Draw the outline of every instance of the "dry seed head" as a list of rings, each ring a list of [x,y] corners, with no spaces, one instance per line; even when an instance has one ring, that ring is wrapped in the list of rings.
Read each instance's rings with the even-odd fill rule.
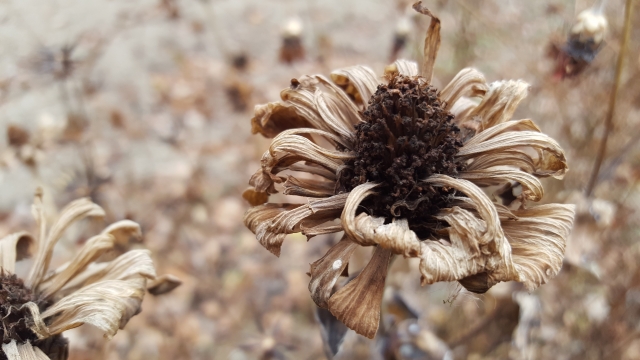
[[[346,162],[346,167],[340,174],[338,191],[349,192],[359,185],[369,182],[381,184],[376,190],[378,196],[362,203],[371,215],[383,217],[389,221],[395,218],[407,218],[411,229],[427,238],[438,223],[432,216],[441,208],[447,207],[448,203],[447,198],[453,193],[448,189],[436,188],[421,181],[434,174],[456,175],[462,167],[454,158],[462,144],[459,138],[459,128],[452,123],[453,115],[445,109],[438,97],[437,90],[420,77],[398,76],[392,78],[388,85],[380,85],[363,114],[363,122],[356,126],[355,158]]]

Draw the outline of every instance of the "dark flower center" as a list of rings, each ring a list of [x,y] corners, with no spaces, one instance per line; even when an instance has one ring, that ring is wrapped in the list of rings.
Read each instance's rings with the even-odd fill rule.
[[[51,305],[51,301],[44,301],[37,298],[30,289],[25,286],[22,280],[14,274],[8,274],[0,269],[0,317],[2,324],[0,331],[3,343],[8,343],[15,340],[19,345],[29,341],[35,346],[39,347],[51,360],[65,360],[68,356],[68,344],[66,339],[60,335],[56,335],[39,341],[38,337],[30,328],[33,323],[33,317],[27,308],[20,308],[25,304],[29,302],[33,302],[38,305],[40,311]],[[6,360],[7,356],[0,349],[0,360]]]
[[[22,305],[34,300],[34,295],[15,274],[9,274],[2,272],[0,275],[0,316],[2,320],[2,328],[0,328],[2,335],[3,343],[9,343],[12,339],[24,344],[28,340],[35,341],[38,339],[36,335],[29,327],[31,319],[31,315],[26,308],[20,309]]]
[[[337,192],[347,192],[366,182],[376,182],[382,184],[376,188],[377,195],[368,197],[361,205],[362,210],[372,215],[383,217],[390,221],[394,218],[407,218],[410,228],[423,238],[429,236],[441,225],[433,216],[440,209],[447,206],[454,191],[450,189],[435,187],[421,181],[434,174],[457,175],[462,165],[454,159],[462,143],[459,136],[460,129],[452,123],[454,116],[444,109],[435,88],[427,84],[423,78],[417,77],[396,76],[386,85],[379,85],[363,114],[364,121],[356,126],[356,158],[347,162],[347,167],[340,173]]]

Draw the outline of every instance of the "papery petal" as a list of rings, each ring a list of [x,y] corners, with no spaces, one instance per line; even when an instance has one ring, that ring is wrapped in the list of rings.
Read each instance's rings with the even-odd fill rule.
[[[52,296],[55,292],[59,290],[71,279],[76,275],[81,272],[91,263],[107,251],[112,249],[114,245],[114,237],[109,234],[102,234],[90,238],[70,263],[66,265],[64,269],[47,280],[47,283],[43,283],[39,288],[42,297],[46,299]]]
[[[19,232],[11,234],[0,239],[0,267],[3,271],[11,274],[15,273],[15,263],[20,260],[31,256],[31,248],[35,241],[32,236],[25,232]]]
[[[68,227],[73,223],[85,217],[94,216],[100,217],[105,215],[104,210],[99,206],[90,201],[87,197],[72,202],[63,209],[57,222],[52,227],[47,237],[39,239],[37,254],[34,260],[34,264],[26,282],[27,287],[35,289],[43,279],[48,269],[54,246]],[[33,207],[33,213],[37,220],[42,216],[42,206],[41,197],[36,196]]]
[[[372,94],[376,92],[377,87],[380,81],[372,69],[366,66],[358,65],[335,70],[331,73],[331,78],[335,84],[341,87],[348,95],[352,96],[359,105],[366,107]]]
[[[244,199],[248,201],[251,206],[256,206],[261,205],[267,202],[269,198],[269,194],[266,192],[259,192],[254,189],[256,188],[250,187],[243,192],[242,196]]]
[[[404,219],[394,219],[392,223],[386,224],[384,217],[375,217],[362,213],[356,216],[359,204],[368,196],[374,193],[375,183],[366,183],[358,186],[350,192],[341,216],[342,223],[346,234],[348,234],[353,241],[363,246],[367,246],[378,245],[386,249],[390,249],[393,253],[402,255],[406,257],[414,257],[418,256],[420,249],[420,240],[414,232],[409,229],[408,222]]]
[[[92,325],[105,332],[105,336],[110,338],[129,321],[129,319],[139,312],[142,299],[146,290],[146,279],[140,277],[124,280],[106,280],[85,287],[63,298],[41,314],[41,319],[46,322],[49,334],[54,335],[87,323]]]
[[[310,271],[311,279],[309,285],[309,290],[312,298],[319,307],[328,308],[328,301],[331,295],[331,292],[338,278],[343,272],[347,266],[350,258],[358,245],[349,239],[348,236],[344,236],[341,241],[331,247],[324,256],[310,265]]]
[[[556,141],[544,134],[540,133],[540,129],[529,119],[504,122],[478,134],[466,142],[456,156],[473,160],[468,169],[481,169],[498,165],[508,165],[517,166],[522,170],[539,177],[551,176],[555,178],[561,179],[568,169],[566,158],[563,150]],[[508,140],[507,147],[503,142]]]
[[[25,342],[26,343],[17,344],[15,340],[11,340],[10,342],[2,345],[3,354],[4,353],[8,360],[50,360],[48,356],[43,353],[39,348],[32,346],[29,341]]]
[[[493,166],[493,167],[477,170],[466,170],[459,173],[459,178],[471,181],[478,186],[490,186],[503,184],[510,181],[514,181],[520,183],[523,188],[523,194],[526,199],[537,202],[541,200],[544,194],[544,190],[541,182],[534,176],[522,171],[512,168],[504,166]]]
[[[310,200],[307,204],[294,205],[290,204],[285,205],[279,204],[266,204],[249,209],[245,214],[244,223],[250,230],[256,234],[256,238],[264,247],[275,255],[279,256],[282,243],[286,235],[300,231],[301,222],[306,219],[321,218],[325,222],[339,217],[341,211],[347,198],[347,194],[341,194],[327,198],[314,200]]]
[[[511,80],[507,81],[501,81],[490,83],[489,90],[480,103],[469,116],[472,117],[479,117],[482,121],[482,130],[488,129],[511,119],[519,103],[527,96],[529,84],[521,80]]]
[[[375,335],[379,326],[381,305],[389,263],[392,255],[392,251],[377,246],[373,255],[369,262],[358,276],[330,297],[328,304],[328,308],[334,316],[348,327],[357,333],[372,339]]]
[[[429,284],[441,281],[461,280],[462,285],[467,285],[464,280],[469,277],[476,276],[475,280],[482,279],[485,283],[479,284],[474,281],[473,287],[465,286],[470,290],[482,293],[498,282],[512,280],[520,281],[520,277],[515,268],[511,258],[511,248],[501,229],[497,210],[489,198],[477,187],[467,180],[451,178],[445,175],[433,175],[424,181],[439,186],[446,186],[462,192],[469,198],[475,208],[476,213],[455,206],[447,210],[443,210],[439,218],[447,222],[450,226],[445,229],[449,234],[449,241],[422,241],[420,269],[423,284]]]
[[[516,218],[506,218],[501,221],[504,232],[511,245],[512,251],[512,259],[521,275],[522,281],[526,287],[530,291],[547,282],[552,278],[556,276],[562,266],[567,239],[571,230],[575,214],[575,206],[564,204],[546,204],[512,212]]]
[[[451,81],[440,93],[440,97],[446,104],[445,109],[450,110],[459,99],[463,97],[475,97],[484,95],[488,89],[484,75],[474,68],[465,68],[459,72]]]
[[[133,239],[136,241],[140,241],[142,238],[142,232],[139,224],[131,220],[122,220],[114,223],[110,225],[101,232],[101,234],[111,234],[114,238],[114,244],[122,246],[128,245],[130,240]]]
[[[289,104],[284,104],[281,102],[273,102],[262,105],[256,105],[254,111],[254,116],[251,120],[252,130],[253,135],[259,133],[268,138],[273,138],[282,131],[295,128],[308,128],[313,126],[305,117],[296,111],[296,107]]]
[[[110,262],[92,263],[81,273],[77,275],[66,284],[62,289],[62,293],[66,294],[74,290],[105,280],[123,280],[142,277],[148,279],[155,279],[156,273],[151,256],[151,251],[144,249],[136,249],[126,252]]]
[[[385,68],[384,72],[386,78],[390,78],[396,74],[412,77],[418,75],[418,66],[416,62],[400,59],[398,59],[393,63]]]
[[[169,274],[165,274],[158,277],[151,282],[147,286],[147,291],[155,296],[164,294],[170,292],[182,284],[182,281],[177,277],[173,275]]]
[[[439,18],[430,12],[427,8],[422,6],[421,0],[413,5],[414,10],[422,14],[429,16],[431,19],[430,23],[424,43],[423,62],[421,70],[421,74],[430,84],[432,81],[434,67],[441,40],[440,33],[441,24]]]
[[[283,184],[284,189],[282,194],[289,195],[318,198],[328,197],[334,195],[335,182],[316,179],[301,179],[291,176],[287,176],[287,180]]]

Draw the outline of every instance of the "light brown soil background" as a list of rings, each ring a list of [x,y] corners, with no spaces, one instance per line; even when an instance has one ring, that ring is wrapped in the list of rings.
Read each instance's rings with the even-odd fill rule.
[[[153,251],[158,272],[178,275],[185,283],[170,295],[144,298],[143,311],[109,342],[88,326],[67,332],[73,359],[323,359],[322,341],[307,288],[309,263],[320,257],[334,239],[290,236],[279,259],[263,249],[241,222],[247,205],[240,196],[269,142],[249,132],[253,105],[276,100],[291,78],[355,64],[367,64],[379,74],[388,62],[395,26],[405,10],[401,2],[388,0],[356,1],[124,0],[14,0],[0,2],[0,236],[34,226],[29,209],[35,188],[42,185],[51,214],[76,197],[91,196],[108,214],[105,222],[87,222],[70,230],[58,246],[55,261],[61,264],[96,228],[127,217],[143,225],[144,245]],[[434,334],[451,347],[450,356],[457,359],[537,358],[542,359],[640,359],[640,185],[640,117],[640,6],[636,6],[633,29],[614,120],[616,124],[592,203],[580,196],[590,175],[612,86],[623,21],[624,1],[610,0],[605,10],[611,27],[605,46],[591,66],[579,77],[559,82],[552,79],[553,62],[545,56],[549,42],[565,36],[576,14],[592,4],[586,1],[457,1],[425,1],[442,20],[443,40],[436,66],[435,86],[446,84],[462,67],[473,66],[484,72],[489,81],[522,78],[531,84],[530,94],[516,112],[516,118],[531,118],[565,148],[571,169],[564,181],[545,180],[545,202],[577,202],[579,213],[561,274],[529,296],[518,284],[501,284],[483,296],[460,292],[452,283],[420,287],[416,263],[400,259],[393,264],[383,307],[387,326],[407,318],[395,309],[399,297],[419,313],[420,334]],[[302,40],[307,52],[305,59],[290,66],[278,62],[281,28],[295,15],[303,22]],[[395,331],[391,328],[375,342],[349,333],[338,359],[381,359],[380,350]],[[413,27],[411,41],[401,56],[416,59],[428,21],[424,19]],[[11,123],[30,133],[28,144],[9,147],[6,134]],[[396,359],[418,359],[420,344],[396,348]],[[231,58],[244,53],[250,61],[245,72],[232,68]],[[247,105],[246,110],[235,110],[228,91],[235,88]],[[360,262],[352,261],[352,270],[364,265],[364,250]],[[72,49],[66,64],[64,49]],[[534,313],[528,320],[525,308]]]

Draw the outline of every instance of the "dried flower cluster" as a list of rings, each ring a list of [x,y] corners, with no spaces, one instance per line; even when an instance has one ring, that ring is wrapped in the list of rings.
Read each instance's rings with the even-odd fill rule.
[[[440,20],[417,2],[415,9],[432,18],[425,42],[423,64],[419,74],[417,64],[400,59],[388,67],[380,79],[369,67],[357,66],[334,71],[329,79],[321,75],[305,76],[291,81],[291,86],[281,92],[282,101],[256,106],[252,131],[274,139],[243,196],[254,206],[245,213],[245,223],[265,248],[278,256],[286,234],[300,232],[308,237],[344,231],[344,236],[320,259],[311,264],[309,290],[314,301],[359,334],[373,338],[378,328],[381,302],[389,263],[394,255],[419,258],[422,285],[443,281],[458,281],[470,291],[482,293],[501,281],[519,281],[531,291],[555,276],[561,268],[566,240],[572,226],[574,211],[573,205],[550,204],[531,206],[528,201],[538,202],[544,197],[540,177],[562,178],[567,170],[565,155],[558,143],[544,133],[529,119],[511,120],[518,104],[526,97],[528,85],[520,80],[488,83],[480,72],[471,68],[463,69],[439,92],[431,83],[436,56],[440,45]],[[350,257],[358,246],[375,246],[371,259],[358,276],[336,291],[338,277],[346,273]],[[310,198],[300,203],[269,203],[269,195],[279,193]]]
[[[62,336],[63,332],[87,323],[99,328],[109,338],[126,325],[130,318],[139,313],[144,294],[147,290],[153,294],[160,294],[170,291],[180,284],[179,280],[169,275],[156,278],[156,272],[148,250],[141,249],[131,250],[110,261],[99,262],[100,257],[116,247],[126,245],[131,237],[138,238],[142,235],[139,225],[131,220],[123,220],[110,225],[99,234],[88,239],[85,245],[70,261],[55,269],[50,269],[54,247],[69,226],[82,218],[104,216],[104,210],[86,198],[74,201],[62,210],[59,218],[48,230],[42,202],[42,195],[40,191],[36,194],[32,210],[38,229],[38,236],[34,237],[25,232],[15,233],[0,239],[0,312],[3,322],[1,332],[3,342],[0,357],[8,360],[66,359],[68,355],[67,342]],[[34,246],[36,250],[32,266],[25,280],[18,278],[15,273],[16,262],[31,256]]]

